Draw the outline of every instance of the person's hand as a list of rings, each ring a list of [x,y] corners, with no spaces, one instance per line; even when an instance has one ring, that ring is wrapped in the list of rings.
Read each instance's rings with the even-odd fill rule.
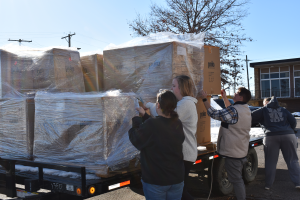
[[[148,109],[144,104],[141,104],[140,107],[141,107],[145,110],[149,110]]]
[[[221,95],[223,99],[227,98],[227,97],[225,89],[222,89],[221,91]]]
[[[201,90],[199,94],[199,96],[202,100],[203,99],[207,97],[207,95],[206,91],[202,90]]]
[[[139,107],[135,109],[139,112],[140,116],[144,116],[145,114],[145,110],[141,107]]]

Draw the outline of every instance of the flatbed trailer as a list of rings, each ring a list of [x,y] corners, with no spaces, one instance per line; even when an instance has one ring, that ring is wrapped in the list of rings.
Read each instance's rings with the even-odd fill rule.
[[[141,185],[141,170],[139,169],[121,174],[117,174],[111,177],[94,180],[86,180],[86,167],[81,167],[38,162],[6,158],[0,158],[0,163],[3,168],[0,168],[0,192],[8,197],[15,197],[19,196],[19,199],[39,199],[43,200],[60,199],[66,199],[65,195],[73,196],[73,199],[77,198],[86,198],[99,195],[126,186]],[[215,150],[206,150],[204,151],[198,151],[198,157],[191,170],[191,172],[196,173],[200,176],[206,176],[211,183],[211,180],[215,191],[225,195],[233,191],[233,186],[228,180],[226,171],[224,167],[224,158],[220,157]],[[254,148],[263,144],[263,137],[258,138],[251,138],[249,142],[248,161],[244,166],[243,171],[243,178],[246,183],[254,180],[257,173],[258,160],[256,152]],[[43,173],[44,168],[72,172],[76,172],[80,174],[80,178],[75,179],[53,175],[48,175]],[[16,165],[21,165],[39,168],[37,172],[22,172],[14,169]],[[45,189],[51,191],[47,193],[38,193],[36,192],[41,189]],[[22,190],[16,187],[16,184],[20,184],[25,186],[25,190]]]

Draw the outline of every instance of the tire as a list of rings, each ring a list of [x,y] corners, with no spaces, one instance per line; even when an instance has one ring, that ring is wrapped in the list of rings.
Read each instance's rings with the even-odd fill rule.
[[[254,180],[257,174],[258,168],[258,161],[257,154],[254,148],[250,148],[248,152],[247,158],[247,162],[245,163],[243,167],[242,174],[244,181],[246,184],[249,183]]]
[[[214,191],[218,193],[223,195],[227,195],[231,193],[233,190],[233,184],[229,182],[226,170],[225,169],[225,159],[223,158],[218,159],[214,160],[213,175],[213,187]]]

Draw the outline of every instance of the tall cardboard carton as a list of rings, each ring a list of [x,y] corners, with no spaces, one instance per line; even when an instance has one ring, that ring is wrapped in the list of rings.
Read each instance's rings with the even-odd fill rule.
[[[204,59],[203,82],[203,90],[207,92],[207,94],[212,95],[216,95],[220,94],[221,88],[221,83],[220,64],[220,56],[219,47],[209,46],[204,46],[205,55]]]
[[[97,91],[103,91],[103,55],[99,54],[93,54],[95,55],[91,55],[83,56],[80,58],[83,72],[84,79],[85,89],[86,92]]]
[[[202,99],[199,98],[196,106],[197,108],[198,118],[197,131],[196,136],[197,134],[197,141],[198,145],[203,145],[207,144],[211,142],[211,135],[210,124],[211,120],[209,115],[208,117],[207,111],[203,102]],[[207,100],[210,104],[210,97],[207,97]]]

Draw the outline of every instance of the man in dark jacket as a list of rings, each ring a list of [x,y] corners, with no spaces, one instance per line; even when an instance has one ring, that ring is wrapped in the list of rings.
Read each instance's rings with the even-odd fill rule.
[[[252,112],[252,123],[260,123],[264,131],[265,135],[264,142],[265,164],[265,189],[270,189],[275,179],[277,160],[278,162],[279,150],[281,149],[283,156],[288,167],[289,172],[291,180],[295,184],[296,188],[300,189],[300,170],[298,158],[297,153],[297,139],[294,130],[297,123],[295,119],[289,111],[284,108],[280,107],[275,96],[271,98],[266,98],[264,101],[264,107],[261,108]]]

